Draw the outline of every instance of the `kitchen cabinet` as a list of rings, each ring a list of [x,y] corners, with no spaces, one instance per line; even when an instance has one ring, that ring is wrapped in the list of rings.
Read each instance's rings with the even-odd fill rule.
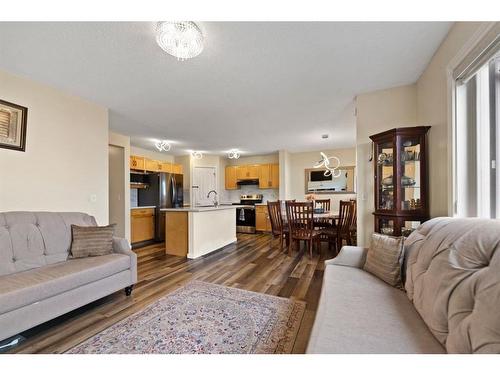
[[[182,165],[178,164],[171,164],[171,173],[178,174],[183,174],[183,170]]]
[[[254,179],[259,179],[260,171],[260,165],[239,165],[237,169],[237,180]]]
[[[145,170],[145,159],[144,157],[134,156],[130,156],[130,169],[137,170]]]
[[[154,239],[155,226],[154,209],[152,208],[145,209],[131,209],[131,242],[136,243]]]
[[[256,230],[259,231],[270,232],[271,230],[271,224],[269,216],[268,211],[267,205],[256,205],[255,207],[256,223]]]
[[[259,182],[259,188],[264,189],[275,189],[279,188],[279,164],[264,164],[260,165]]]
[[[169,162],[160,161],[138,156],[132,155],[130,158],[130,170],[136,170],[152,172],[161,172],[168,173],[183,174],[183,170],[182,165]]]
[[[237,180],[237,172],[238,166],[227,166],[225,169],[225,189],[229,190],[233,190],[238,189]]]

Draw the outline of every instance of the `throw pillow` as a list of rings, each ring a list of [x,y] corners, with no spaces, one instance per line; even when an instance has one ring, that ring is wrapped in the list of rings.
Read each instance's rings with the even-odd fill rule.
[[[376,233],[372,234],[372,240],[371,245],[367,253],[367,257],[363,269],[391,285],[403,289],[401,273],[404,251],[404,237],[393,237]]]
[[[71,254],[73,258],[80,258],[92,256],[99,256],[112,253],[112,241],[116,224],[112,224],[107,226],[85,226],[71,225],[72,235]]]

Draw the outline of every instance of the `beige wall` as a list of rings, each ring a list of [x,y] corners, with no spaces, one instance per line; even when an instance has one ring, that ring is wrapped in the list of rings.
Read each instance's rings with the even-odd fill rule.
[[[71,211],[81,211],[95,216],[99,224],[108,224],[108,113],[107,109],[39,83],[0,71],[0,97],[4,100],[28,107],[26,152],[19,152],[0,148],[0,211],[23,210]]]
[[[230,159],[226,158],[227,162],[227,165],[237,165],[256,164],[260,164],[279,163],[279,156],[278,152],[273,154],[259,155],[253,156],[241,157],[238,159]]]
[[[289,153],[289,186],[287,187],[288,193],[288,199],[295,199],[299,201],[305,201],[305,169],[309,169],[320,160],[321,157],[318,150],[313,152],[293,153]],[[322,150],[329,156],[335,156],[339,158],[341,162],[341,166],[356,166],[356,150],[354,147],[348,149]],[[338,210],[340,200],[348,200],[352,198],[356,198],[356,194],[317,194],[318,198],[323,199],[331,199],[332,210]]]
[[[368,246],[374,226],[373,214],[374,204],[373,164],[369,160],[371,152],[371,141],[368,136],[393,128],[413,126],[417,126],[417,105],[416,101],[417,95],[416,85],[412,84],[358,95],[356,99],[357,113],[356,129],[357,133],[357,144],[356,148],[357,158],[357,165],[358,225],[358,243],[362,246]]]
[[[109,183],[109,219],[111,223],[117,223],[119,227],[122,227],[125,238],[130,242],[131,238],[131,232],[130,203],[130,167],[129,163],[130,151],[130,137],[109,131],[109,147],[118,147],[123,149],[123,163],[120,164],[123,169],[123,174],[119,173],[113,174],[110,160]],[[123,194],[123,199],[119,196],[116,194]],[[122,188],[119,187],[121,184]]]
[[[448,108],[449,92],[447,80],[447,68],[450,63],[484,23],[476,22],[459,22],[454,25],[417,82],[417,118],[420,125],[427,125],[431,126],[429,134],[429,155],[430,213],[432,217],[451,215],[451,162],[450,152],[451,148],[451,141],[449,127],[449,112]]]

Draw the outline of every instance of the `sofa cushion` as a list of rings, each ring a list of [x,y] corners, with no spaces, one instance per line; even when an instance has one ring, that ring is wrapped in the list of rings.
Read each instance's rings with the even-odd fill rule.
[[[404,246],[403,248],[404,237],[393,237],[376,233],[372,233],[372,238],[371,245],[367,253],[366,261],[363,267],[364,270],[376,276],[390,285],[394,287],[402,288],[402,281],[401,272],[403,260]]]
[[[111,254],[98,257],[93,257],[74,259],[29,270],[9,275],[0,276],[0,313],[4,313],[30,304],[104,278],[128,269],[131,267],[131,261],[129,256],[120,254]]]
[[[428,329],[403,291],[392,287],[383,281],[361,269],[345,266],[331,264],[326,266],[324,276],[320,301],[308,347],[307,353],[444,353],[444,349]]]
[[[97,226],[95,219],[87,214],[67,212],[63,213],[47,212],[7,212],[0,214],[0,276],[22,271],[62,261],[67,259],[71,242],[71,224],[86,226]]]
[[[452,353],[500,353],[500,220],[469,218],[435,218],[423,224],[405,240],[409,255],[407,269],[406,288],[410,299],[437,339]]]
[[[72,231],[72,242],[70,251],[72,258],[79,258],[91,256],[100,256],[110,254],[113,249],[113,236],[116,224],[111,224],[111,225],[99,227],[97,226],[86,226],[84,227],[75,225],[71,225]]]

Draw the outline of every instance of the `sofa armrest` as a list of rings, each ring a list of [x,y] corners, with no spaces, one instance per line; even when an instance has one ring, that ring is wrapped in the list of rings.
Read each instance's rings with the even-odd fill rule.
[[[113,237],[113,252],[120,254],[126,255],[130,257],[130,262],[131,266],[130,267],[132,274],[132,284],[135,284],[137,281],[137,257],[136,253],[132,251],[130,246],[128,242],[125,238],[117,237]]]
[[[358,268],[362,268],[364,266],[368,249],[368,248],[359,247],[355,246],[343,246],[340,252],[335,258],[325,261],[325,265],[331,265],[346,266]]]

